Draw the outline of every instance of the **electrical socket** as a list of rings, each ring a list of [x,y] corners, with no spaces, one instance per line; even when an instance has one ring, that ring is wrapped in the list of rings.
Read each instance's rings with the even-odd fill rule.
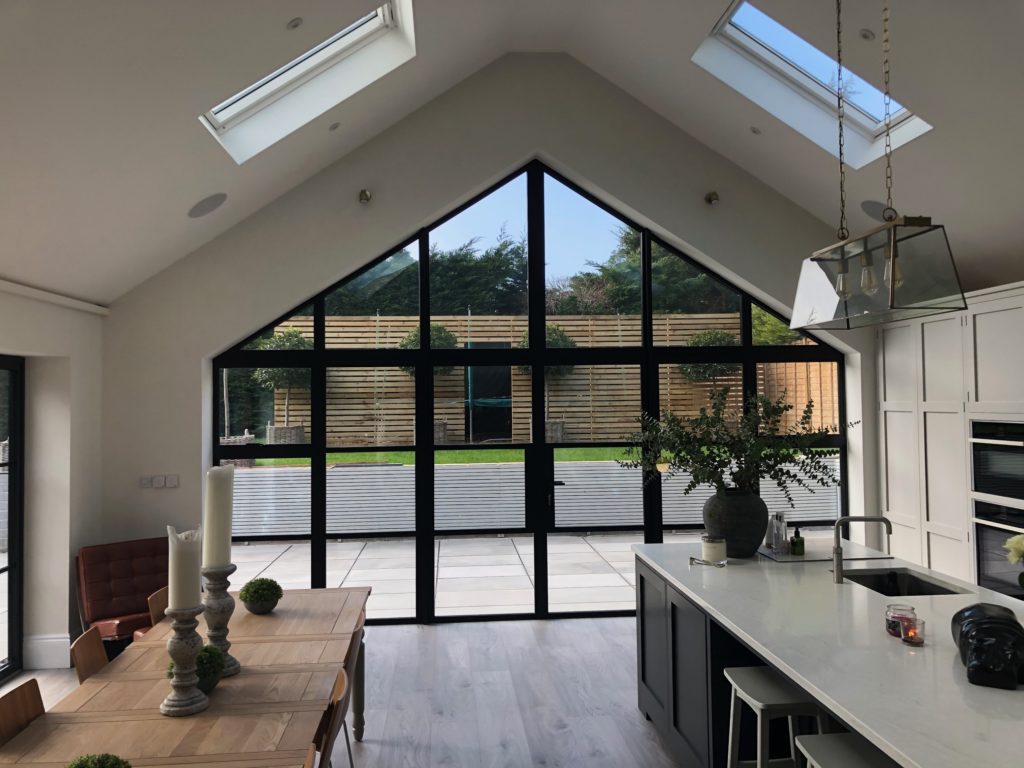
[[[139,479],[139,488],[153,488],[153,480],[152,476],[141,476]]]
[[[156,475],[152,477],[152,487],[156,489],[165,488],[165,475]]]
[[[176,488],[179,486],[179,475],[175,474],[165,475],[165,487],[169,489]]]

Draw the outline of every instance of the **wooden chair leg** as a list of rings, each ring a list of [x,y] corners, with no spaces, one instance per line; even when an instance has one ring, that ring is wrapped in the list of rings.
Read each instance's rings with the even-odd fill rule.
[[[739,763],[740,720],[742,713],[742,703],[737,694],[734,687],[731,694],[731,700],[729,730],[729,742],[727,762],[728,768],[737,768]]]
[[[345,738],[350,768],[354,768],[354,762],[351,748],[351,744],[348,732],[347,723],[343,721],[343,730]]]
[[[769,768],[770,755],[769,742],[769,726],[770,722],[761,710],[757,712],[757,732],[758,743],[757,750],[757,768]]]

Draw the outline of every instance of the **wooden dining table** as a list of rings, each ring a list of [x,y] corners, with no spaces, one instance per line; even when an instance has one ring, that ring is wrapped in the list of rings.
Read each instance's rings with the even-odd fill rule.
[[[272,614],[251,615],[239,603],[230,623],[231,654],[241,663],[240,674],[220,680],[205,711],[188,717],[167,717],[159,713],[159,706],[171,688],[165,674],[169,660],[166,647],[171,622],[166,619],[0,748],[0,764],[60,768],[81,754],[109,752],[129,760],[134,767],[182,765],[191,768],[300,768],[316,730],[338,671],[343,665],[371,589],[367,587],[287,591]],[[364,728],[364,663],[365,647],[361,647],[352,677],[353,735],[361,741]],[[200,615],[198,632],[205,637],[205,625]]]

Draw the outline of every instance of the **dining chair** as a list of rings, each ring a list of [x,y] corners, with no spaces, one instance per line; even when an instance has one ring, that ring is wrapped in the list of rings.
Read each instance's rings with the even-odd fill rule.
[[[168,587],[166,586],[157,590],[148,596],[147,603],[150,618],[151,626],[135,630],[133,640],[138,640],[165,618],[165,611],[168,606]]]
[[[32,678],[0,697],[0,747],[17,735],[30,723],[36,718],[44,713],[44,709],[38,684],[36,678]]]
[[[323,726],[317,730],[321,741],[318,745],[320,753],[322,768],[333,768],[332,755],[338,732],[344,733],[350,768],[354,768],[351,746],[346,721],[352,690],[345,669],[340,669],[338,673],[331,693],[330,700],[322,719]]]
[[[317,753],[316,744],[314,743],[309,746],[303,765],[303,768],[317,768]]]
[[[80,684],[107,665],[108,661],[99,628],[94,625],[77,638],[71,646],[71,660],[76,672]]]

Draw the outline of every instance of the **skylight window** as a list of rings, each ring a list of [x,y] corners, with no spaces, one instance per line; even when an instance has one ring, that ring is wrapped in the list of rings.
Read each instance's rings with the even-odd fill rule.
[[[833,57],[823,52],[745,0],[735,0],[730,10],[692,57],[694,62],[833,155],[837,155],[837,63]],[[847,111],[847,160],[852,167],[859,168],[884,154],[884,94],[862,78],[843,67],[843,87]],[[894,149],[930,130],[931,126],[895,100],[891,100],[892,142]]]
[[[837,61],[819,50],[785,27],[747,2],[742,2],[733,14],[723,32],[738,43],[753,49],[753,53],[777,67],[794,69],[828,91],[833,101],[837,95]],[[844,67],[843,72],[844,93],[847,103],[857,108],[867,117],[881,124],[885,118],[883,93]],[[890,108],[894,119],[904,108],[893,99]]]
[[[200,120],[232,156],[240,164],[412,58],[415,54],[415,41],[413,33],[412,0],[390,0],[306,52],[228,98],[200,116]]]

